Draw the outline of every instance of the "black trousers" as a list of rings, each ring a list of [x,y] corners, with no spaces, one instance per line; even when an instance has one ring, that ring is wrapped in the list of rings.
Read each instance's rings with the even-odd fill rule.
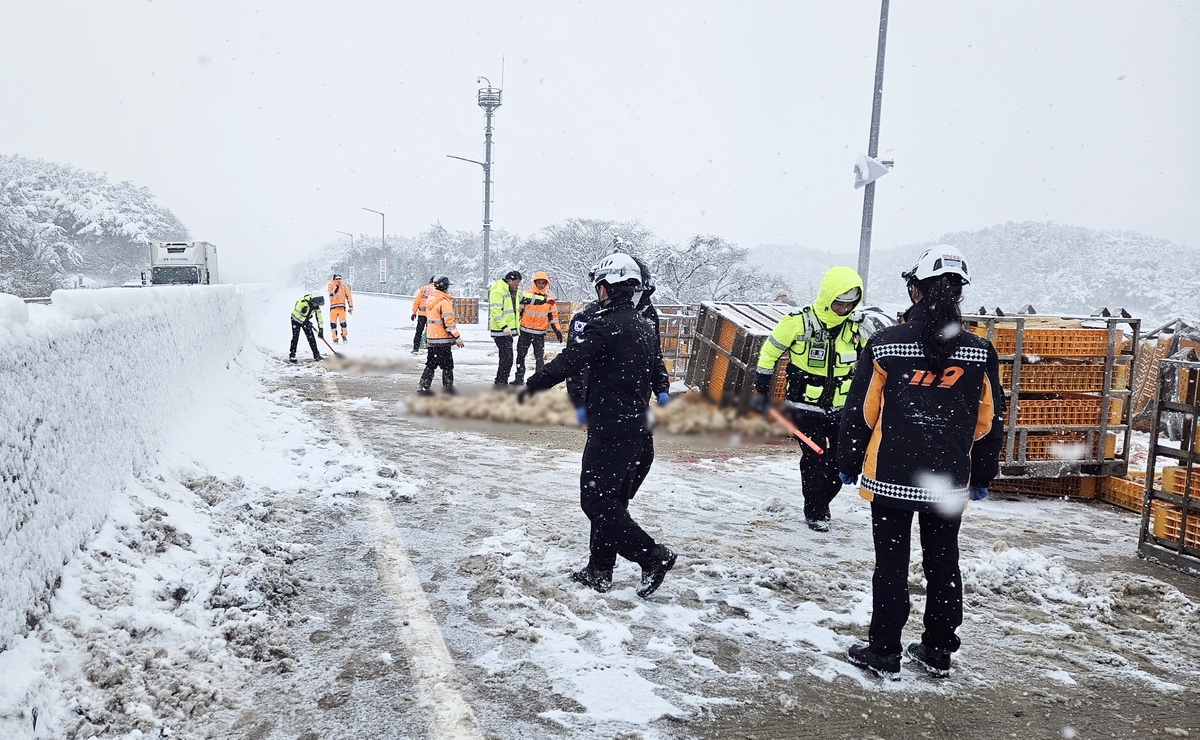
[[[425,315],[419,315],[417,318],[413,343],[413,352],[419,351],[422,338],[426,328],[427,318]]]
[[[499,357],[497,372],[494,383],[498,384],[507,384],[509,380],[509,375],[513,365],[513,336],[495,336],[493,338],[498,349]]]
[[[440,367],[442,371],[442,387],[449,388],[454,386],[452,344],[429,344],[428,348],[427,361],[419,382],[418,390],[427,390],[431,387],[436,369]]]
[[[829,416],[795,411],[791,416],[797,428],[824,450],[824,454],[818,454],[797,438],[802,454],[800,465],[804,515],[807,520],[828,520],[830,516],[829,506],[842,487],[837,468],[837,445],[840,423],[840,415]]]
[[[648,473],[654,459],[653,438],[649,433],[627,438],[595,437],[589,434],[583,454],[580,481],[582,510],[591,522],[590,547],[590,564],[593,569],[612,570],[618,555],[639,564],[647,562],[657,551],[657,544],[629,515],[628,506]]]
[[[313,327],[310,321],[300,322],[292,318],[291,325],[291,338],[289,354],[289,359],[295,359],[297,349],[299,334],[302,327],[313,355],[314,359],[318,359],[320,356]]]
[[[521,330],[517,345],[517,354],[515,380],[523,381],[525,374],[525,360],[528,350],[532,345],[535,364],[535,373],[540,373],[544,366],[544,356],[545,334],[532,334]]]
[[[873,610],[869,633],[870,649],[878,655],[900,654],[902,630],[909,616],[910,605],[908,579],[912,520],[915,512],[872,501],[872,526],[876,558],[873,580]],[[929,648],[951,652],[958,650],[960,641],[955,631],[962,623],[962,589],[959,565],[958,536],[962,514],[948,518],[934,512],[922,512],[918,514],[924,574],[928,585],[922,642]]]

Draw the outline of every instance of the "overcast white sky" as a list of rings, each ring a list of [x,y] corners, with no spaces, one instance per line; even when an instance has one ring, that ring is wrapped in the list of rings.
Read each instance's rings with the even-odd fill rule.
[[[482,160],[484,115],[475,102],[479,74],[499,85],[504,55],[504,102],[496,120],[494,226],[523,235],[568,217],[638,219],[671,240],[712,232],[744,246],[777,243],[856,251],[863,193],[852,188],[852,164],[867,147],[879,0],[808,2],[209,2],[41,0],[8,6],[0,26],[0,152],[60,161],[149,187],[200,238],[222,246],[224,280],[265,279],[344,232],[379,234],[379,219],[359,206],[386,211],[389,234],[414,235],[438,220],[449,229],[479,229],[482,201],[481,168],[445,158],[448,153]],[[1024,0],[978,3],[895,0],[891,7],[880,151],[897,166],[877,187],[875,246],[879,249],[1012,220],[1048,220],[1098,228],[1136,230],[1199,248],[1200,14],[1197,2]]]

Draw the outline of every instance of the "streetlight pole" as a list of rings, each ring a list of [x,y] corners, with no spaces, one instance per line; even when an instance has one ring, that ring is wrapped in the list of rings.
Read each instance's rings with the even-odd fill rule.
[[[339,231],[335,231],[335,233],[343,234],[350,238],[350,243],[351,249],[353,249],[354,241],[354,235],[348,232]]]
[[[492,139],[494,111],[502,105],[502,90],[493,87],[488,78],[482,76],[477,79],[477,83],[486,81],[488,86],[479,89],[477,99],[478,106],[483,108],[486,114],[485,137],[485,161],[481,162],[448,154],[448,157],[477,164],[483,168],[484,176],[483,243],[483,291],[488,291],[490,272],[490,240],[491,220],[490,216],[491,194]]]
[[[386,218],[384,213],[376,210],[364,207],[360,207],[364,210],[375,213],[381,216],[381,254],[386,248]],[[384,286],[381,282],[380,291],[384,293]]]
[[[889,5],[889,0],[882,0],[874,88],[872,116],[867,156],[873,159],[877,157],[881,112],[886,39]],[[875,184],[873,180],[865,186],[863,211],[858,262],[858,272],[864,284],[864,291],[867,285],[870,260],[870,249],[872,232]]]

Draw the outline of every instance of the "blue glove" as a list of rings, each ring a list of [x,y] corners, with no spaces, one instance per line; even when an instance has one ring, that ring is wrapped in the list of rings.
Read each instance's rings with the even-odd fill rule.
[[[858,480],[858,475],[848,475],[844,473],[839,472],[838,476],[841,482],[845,485],[855,485]]]
[[[985,499],[988,495],[989,491],[986,487],[974,486],[969,486],[969,499],[973,501],[977,501]]]
[[[575,414],[577,421],[580,425],[587,425],[587,418],[586,407],[580,406],[575,409]]]
[[[663,392],[657,394],[657,402],[660,407],[666,407],[670,402],[670,398],[669,393]]]

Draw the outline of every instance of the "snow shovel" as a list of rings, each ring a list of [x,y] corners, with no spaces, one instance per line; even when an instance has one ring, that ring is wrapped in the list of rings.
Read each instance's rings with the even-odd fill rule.
[[[796,428],[784,415],[774,408],[769,408],[769,414],[788,431],[795,436],[818,454],[824,454],[824,450]]]
[[[321,340],[325,343],[333,355],[338,356],[339,354],[322,335]]]

